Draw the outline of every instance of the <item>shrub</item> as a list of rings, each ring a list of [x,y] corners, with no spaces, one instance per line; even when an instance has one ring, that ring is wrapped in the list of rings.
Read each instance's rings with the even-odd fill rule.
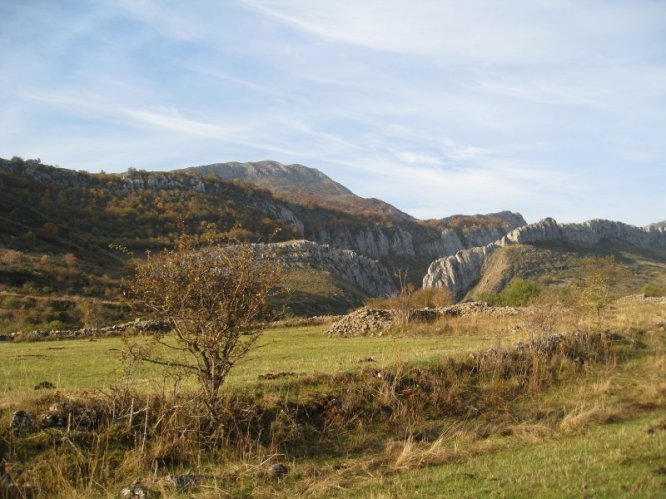
[[[444,307],[452,304],[454,300],[453,294],[448,289],[429,287],[415,290],[411,296],[410,301],[412,308],[435,308]]]
[[[542,286],[533,281],[515,278],[509,284],[501,293],[478,293],[477,300],[484,301],[493,306],[524,306],[530,304],[540,296],[543,290]]]
[[[666,296],[666,290],[664,287],[656,286],[650,283],[646,283],[640,290],[640,293],[647,297],[657,297]]]
[[[175,249],[148,255],[146,260],[136,262],[135,274],[128,287],[129,296],[139,301],[161,321],[166,321],[173,331],[173,341],[163,333],[153,333],[149,342],[126,339],[129,356],[134,360],[152,363],[195,376],[199,383],[201,399],[208,410],[213,422],[219,422],[219,393],[222,385],[233,366],[250,351],[263,330],[262,323],[268,312],[267,298],[276,291],[283,274],[282,269],[267,258],[261,259],[250,245],[217,246],[195,249],[192,240],[182,235]],[[174,350],[180,354],[171,355]]]
[[[529,304],[541,295],[542,291],[542,287],[537,282],[517,278],[512,280],[508,286],[503,290],[502,295],[504,304],[508,306],[523,306]]]

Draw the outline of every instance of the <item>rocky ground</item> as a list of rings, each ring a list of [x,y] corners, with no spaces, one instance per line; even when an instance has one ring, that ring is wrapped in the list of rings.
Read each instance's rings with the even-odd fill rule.
[[[166,331],[170,326],[165,322],[138,319],[133,321],[100,328],[83,328],[75,330],[42,330],[20,331],[0,335],[0,341],[43,341],[54,340],[75,339],[99,337],[120,336],[126,333],[138,333],[160,331]]]
[[[349,314],[334,322],[326,332],[330,336],[381,336],[390,330],[396,322],[396,311],[384,309],[373,309],[364,307]],[[467,302],[446,307],[429,309],[418,309],[410,311],[410,322],[431,322],[442,317],[454,317],[475,316],[498,317],[518,315],[520,313],[518,309],[511,307],[494,307],[481,302]]]

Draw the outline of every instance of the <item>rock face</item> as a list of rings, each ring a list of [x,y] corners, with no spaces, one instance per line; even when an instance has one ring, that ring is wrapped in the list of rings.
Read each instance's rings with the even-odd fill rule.
[[[618,239],[637,246],[645,246],[666,247],[666,228],[651,226],[645,228],[637,227],[622,223],[604,220],[593,220],[578,224],[559,224],[550,217],[537,223],[523,226],[515,229],[496,241],[487,245],[459,251],[455,254],[432,262],[423,280],[423,287],[444,287],[460,298],[480,279],[487,259],[497,248],[514,244],[526,244],[539,242],[560,240],[589,245],[598,243],[605,239]]]
[[[485,245],[497,240],[516,228],[527,225],[521,214],[505,211],[497,213],[467,217],[478,219],[481,223],[468,225],[462,230],[457,230],[447,227],[451,217],[437,221],[439,235],[423,240],[417,236],[417,232],[397,225],[389,229],[368,225],[354,229],[348,228],[323,228],[310,232],[306,230],[305,235],[310,240],[340,248],[347,248],[377,258],[387,258],[393,256],[420,256],[432,258],[443,257],[456,254],[459,250]],[[493,219],[502,222],[494,225],[482,223]]]
[[[375,296],[388,296],[396,292],[396,288],[386,267],[378,261],[350,250],[343,250],[305,240],[266,244],[257,244],[253,246],[259,254],[275,258],[281,263],[289,267],[299,267],[308,266],[327,271],[352,283],[368,294]]]
[[[385,258],[395,255],[416,255],[412,234],[399,226],[389,230],[384,230],[369,226],[352,229],[346,227],[338,228],[321,228],[308,234],[309,238],[321,244],[339,248],[351,249],[357,252],[376,258]]]
[[[461,298],[463,294],[467,291],[480,279],[483,266],[488,256],[500,246],[497,242],[485,246],[462,250],[454,255],[439,259],[431,263],[423,280],[423,287],[436,287],[445,288],[452,292],[456,298]]]
[[[476,217],[483,221],[485,219],[497,219],[503,222],[498,225],[478,224],[465,227],[465,231],[459,231],[443,226],[441,230],[439,240],[428,241],[419,246],[417,252],[425,256],[436,257],[443,257],[456,254],[460,250],[477,247],[484,246],[497,240],[516,228],[525,226],[526,222],[521,214],[506,211]],[[448,223],[455,217],[449,217],[441,221],[442,226]]]

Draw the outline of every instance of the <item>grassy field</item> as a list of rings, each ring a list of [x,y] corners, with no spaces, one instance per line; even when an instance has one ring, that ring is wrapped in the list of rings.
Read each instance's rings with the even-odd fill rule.
[[[339,495],[354,497],[362,496],[377,497],[644,497],[659,497],[666,490],[666,478],[659,470],[666,466],[666,432],[655,434],[648,431],[666,421],[666,411],[660,410],[624,422],[591,427],[576,434],[551,435],[542,442],[526,444],[524,438],[512,436],[496,438],[486,443],[487,451],[480,455],[442,465],[430,466],[368,481],[359,488]]]
[[[188,416],[187,407],[173,413],[167,406],[153,406],[150,419],[138,415],[133,425],[123,418],[97,434],[53,429],[17,437],[0,430],[0,450],[8,459],[13,475],[39,484],[38,497],[116,497],[120,488],[142,477],[172,473],[193,472],[208,477],[195,491],[180,493],[160,485],[153,489],[165,497],[621,497],[663,497],[666,484],[666,306],[662,304],[620,304],[604,312],[602,324],[598,317],[582,318],[559,312],[556,330],[581,331],[592,326],[622,337],[611,349],[599,344],[600,357],[579,363],[576,357],[526,357],[528,364],[500,356],[485,367],[480,357],[469,354],[490,348],[499,351],[533,335],[534,318],[460,318],[412,329],[407,334],[378,337],[330,338],[323,334],[324,326],[270,330],[262,337],[261,346],[229,377],[231,417],[247,421],[247,434],[216,449],[203,451],[182,433]],[[0,344],[0,418],[5,429],[14,409],[41,410],[63,396],[94,403],[96,390],[123,380],[122,343],[118,338],[35,343]],[[155,394],[163,376],[155,369],[132,373],[137,393]],[[266,465],[277,462],[286,463],[290,473],[278,479],[266,475]],[[378,380],[363,373],[369,367],[397,374],[396,382]],[[32,389],[35,384],[46,379],[56,384],[61,395]],[[272,381],[259,381],[259,375],[293,372],[298,375]],[[174,424],[157,431],[167,414]]]
[[[356,337],[352,338],[330,337],[324,334],[325,326],[267,330],[260,340],[257,348],[231,373],[228,381],[230,386],[240,387],[257,382],[259,375],[289,372],[303,375],[351,371],[370,366],[381,367],[401,362],[413,363],[430,363],[448,356],[467,353],[517,339],[516,333],[507,330],[492,334],[474,327],[469,327],[454,335],[391,335],[380,337]],[[103,338],[92,341],[84,340],[68,340],[53,342],[23,343],[0,343],[0,399],[12,398],[18,392],[31,391],[38,382],[47,381],[64,390],[106,388],[123,380],[129,366],[122,361],[123,344],[121,338]],[[132,382],[137,386],[150,386],[162,381],[161,369],[145,367],[132,372]]]

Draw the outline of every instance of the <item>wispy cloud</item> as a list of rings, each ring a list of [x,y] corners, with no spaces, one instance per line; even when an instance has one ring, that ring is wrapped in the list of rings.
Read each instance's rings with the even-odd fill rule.
[[[271,159],[317,167],[363,196],[383,198],[415,215],[433,217],[457,213],[519,209],[530,220],[549,215],[569,221],[605,215],[643,224],[666,217],[651,211],[666,211],[663,187],[666,63],[664,55],[666,3],[643,0],[632,2],[519,1],[385,0],[314,2],[307,0],[250,0],[183,2],[147,0],[85,3],[73,2],[0,2],[2,52],[0,59],[0,150],[76,168],[119,170],[127,167],[166,168],[219,161]],[[637,202],[613,203],[612,199],[629,199]]]

